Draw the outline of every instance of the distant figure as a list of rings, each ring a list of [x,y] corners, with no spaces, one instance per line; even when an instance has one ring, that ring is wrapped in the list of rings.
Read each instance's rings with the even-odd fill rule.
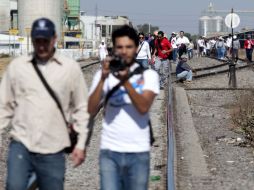
[[[246,57],[250,63],[251,61],[252,63],[252,56],[254,43],[252,39],[251,40],[251,35],[248,35],[247,38],[244,43],[244,47],[246,51]]]
[[[217,58],[220,59],[224,59],[225,51],[225,46],[224,39],[221,37],[219,37],[218,42],[217,40],[215,47],[216,45],[217,54]]]
[[[232,45],[232,34],[229,34],[229,36],[226,41],[226,43],[227,55],[229,56],[231,51]]]
[[[187,54],[187,47],[189,44],[190,43],[188,38],[185,36],[184,35],[184,31],[180,31],[180,35],[177,39],[176,44],[178,48],[178,54],[180,58],[182,54]]]
[[[239,54],[239,49],[241,48],[239,40],[235,34],[233,37],[233,44],[232,57],[234,58],[235,62],[237,62],[239,58],[238,56]]]
[[[146,40],[145,42],[145,38],[144,33],[139,33],[139,45],[137,53],[137,57],[136,58],[137,62],[143,66],[143,67],[147,69],[148,67],[149,69],[149,64],[151,61],[151,55],[149,43]]]
[[[189,60],[190,59],[192,59],[194,55],[193,56],[194,44],[192,40],[190,40],[190,45],[189,43],[187,50]]]
[[[200,57],[204,55],[205,43],[204,39],[201,37],[200,37],[197,42],[199,50],[199,57]]]
[[[187,64],[188,56],[185,54],[183,54],[180,58],[179,63],[177,65],[176,69],[176,73],[177,79],[184,82],[188,84],[189,83],[191,83],[192,79],[192,68]]]
[[[212,45],[210,41],[211,40],[205,40],[205,54],[206,56],[210,56],[211,54]]]
[[[176,33],[174,32],[172,32],[170,40],[173,50],[172,54],[173,62],[176,63],[177,59],[177,52],[178,48],[177,50],[176,40],[177,42]]]
[[[99,46],[99,53],[100,61],[103,61],[106,57],[108,54],[107,47],[105,43],[105,41],[102,41],[100,45]]]

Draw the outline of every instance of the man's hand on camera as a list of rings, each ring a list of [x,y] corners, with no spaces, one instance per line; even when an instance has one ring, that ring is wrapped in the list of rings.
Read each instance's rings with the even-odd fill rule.
[[[119,71],[117,75],[116,76],[120,81],[124,82],[128,79],[129,73],[129,68],[128,66],[125,70]]]
[[[102,62],[102,77],[101,75],[102,80],[105,80],[108,76],[110,72],[109,66],[110,64],[111,59],[108,57]]]

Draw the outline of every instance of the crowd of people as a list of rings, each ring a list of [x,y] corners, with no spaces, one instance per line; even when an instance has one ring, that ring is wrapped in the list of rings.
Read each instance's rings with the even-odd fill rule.
[[[230,57],[233,56],[236,63],[238,61],[239,57],[239,53],[240,49],[245,49],[246,57],[246,58],[248,62],[252,62],[252,57],[254,45],[254,41],[252,39],[251,34],[247,35],[247,40],[246,38],[241,46],[241,44],[238,36],[229,34],[227,37],[221,37],[223,36],[211,38],[208,39],[204,37],[200,37],[197,41],[197,56],[213,56],[217,58],[222,60],[226,58],[226,57]]]
[[[154,70],[159,74],[160,78],[160,89],[164,89],[166,82],[166,80],[169,74],[169,70],[170,64],[177,64],[182,62],[182,56],[187,57],[187,59],[192,59],[194,56],[194,44],[192,40],[185,36],[184,30],[179,32],[180,33],[173,32],[169,38],[167,38],[163,31],[155,31],[152,36],[149,32],[149,34],[145,34],[142,32],[138,33],[139,41],[139,45],[138,50],[136,54],[136,61],[140,64],[146,69],[150,68]],[[106,50],[104,41],[99,45],[100,60],[105,59],[105,55],[109,52]],[[192,77],[188,77],[184,74],[178,75],[178,72],[177,77],[181,81],[187,82],[186,81],[190,82]],[[184,59],[186,63],[188,61]],[[190,72],[189,75],[193,75]]]

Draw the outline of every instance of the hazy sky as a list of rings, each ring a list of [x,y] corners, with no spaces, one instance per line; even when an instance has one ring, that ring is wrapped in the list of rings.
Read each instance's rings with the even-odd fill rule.
[[[119,15],[128,16],[134,25],[148,23],[159,26],[161,30],[163,30],[168,33],[175,31],[183,30],[187,32],[198,33],[198,20],[201,15],[201,12],[207,8],[210,2],[212,2],[215,8],[219,10],[226,10],[230,11],[232,7],[237,10],[253,10],[253,14],[239,14],[241,20],[241,24],[238,29],[246,26],[254,28],[254,0],[173,0],[131,0],[81,0],[81,10],[86,11],[88,15],[95,15],[96,5],[97,3],[98,7],[98,15],[106,16],[114,16]]]

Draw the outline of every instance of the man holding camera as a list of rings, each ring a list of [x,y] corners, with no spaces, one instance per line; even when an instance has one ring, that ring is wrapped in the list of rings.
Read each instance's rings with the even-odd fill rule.
[[[87,97],[88,93],[83,75],[79,64],[72,60],[58,54],[54,48],[57,37],[54,23],[50,20],[46,18],[42,18],[35,21],[32,27],[31,35],[34,48],[34,53],[31,55],[26,55],[13,60],[9,65],[2,79],[0,89],[0,134],[11,122],[11,139],[8,157],[8,172],[6,186],[7,190],[26,190],[28,185],[29,177],[34,173],[36,174],[38,187],[41,190],[64,190],[65,160],[65,148],[70,146],[70,140],[65,119],[69,120],[70,115],[73,120],[73,128],[78,134],[78,141],[71,155],[75,166],[79,165],[84,161],[85,157],[84,149],[87,136],[87,131],[86,127],[89,116],[87,112]],[[39,74],[40,73],[53,91],[62,107],[62,111],[50,94]]]
[[[157,73],[151,69],[143,70],[135,60],[136,53],[139,45],[139,39],[135,30],[128,26],[123,26],[112,34],[113,45],[114,53],[121,59],[109,58],[105,60],[101,71],[98,71],[94,78],[90,92],[88,107],[88,111],[91,115],[95,115],[99,108],[100,102],[104,101],[104,114],[103,127],[101,139],[100,165],[101,190],[148,190],[149,169],[150,161],[151,127],[149,127],[149,110],[155,98],[159,93],[159,78]]]

